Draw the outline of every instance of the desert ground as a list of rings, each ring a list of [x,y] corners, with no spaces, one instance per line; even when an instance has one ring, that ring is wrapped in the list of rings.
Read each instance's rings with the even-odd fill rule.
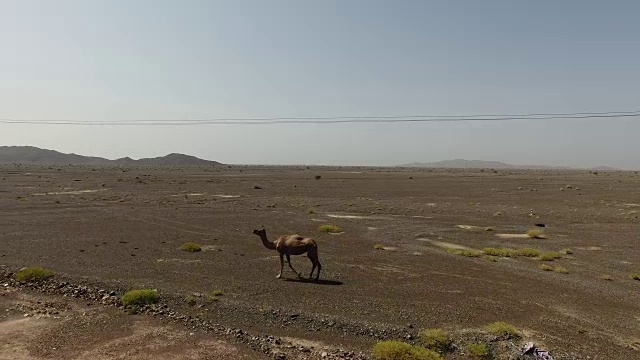
[[[421,329],[442,328],[452,334],[456,348],[443,356],[448,359],[470,359],[465,344],[486,339],[496,359],[519,359],[519,347],[529,340],[552,353],[555,359],[640,359],[640,281],[631,278],[640,272],[640,177],[636,172],[603,172],[547,170],[436,169],[243,166],[188,167],[106,167],[1,165],[0,180],[0,359],[172,359],[262,359],[369,358],[376,341],[397,339],[418,344]],[[286,265],[282,279],[276,279],[280,264],[277,253],[264,247],[252,230],[265,226],[271,242],[281,235],[297,233],[317,240],[322,270],[319,282],[299,279]],[[157,288],[161,303],[134,311],[118,302],[126,289]],[[554,251],[561,255],[550,262],[524,256],[490,256],[486,247]],[[517,327],[522,337],[503,341],[484,334],[483,325],[501,320]],[[14,281],[14,272],[33,265],[51,269],[55,275],[42,283]],[[307,276],[312,266],[306,256],[293,256],[293,267]],[[187,252],[179,250],[185,241],[201,244],[203,252]],[[539,239],[523,235],[537,224],[545,224]],[[318,231],[319,225],[337,225],[343,230],[335,234]],[[216,289],[224,294],[214,298],[207,294]]]

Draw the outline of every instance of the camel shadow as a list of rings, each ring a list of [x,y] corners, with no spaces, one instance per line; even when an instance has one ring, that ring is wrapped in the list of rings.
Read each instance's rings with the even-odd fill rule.
[[[306,283],[320,285],[329,285],[336,286],[343,285],[343,282],[339,281],[331,280],[320,279],[318,280],[304,278],[300,279],[301,278],[293,279],[287,278],[282,280],[289,282],[291,282]]]

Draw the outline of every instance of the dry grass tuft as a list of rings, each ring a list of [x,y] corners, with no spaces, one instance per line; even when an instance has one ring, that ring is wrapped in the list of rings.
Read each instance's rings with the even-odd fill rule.
[[[180,248],[182,251],[191,252],[200,252],[202,249],[200,245],[196,243],[192,242],[186,242],[181,245]]]
[[[343,229],[338,226],[329,224],[324,224],[326,225],[322,225],[318,226],[317,230],[322,232],[333,233],[339,233],[343,231]]]
[[[552,271],[566,274],[570,272],[565,268],[560,266],[552,266],[544,264],[542,264],[539,268],[545,271]]]
[[[509,248],[498,248],[486,247],[481,250],[487,255],[501,257],[512,257],[516,255],[517,255],[517,251],[513,249]]]
[[[39,267],[28,267],[20,270],[14,274],[14,278],[18,281],[25,282],[35,282],[44,280],[49,278],[54,275],[53,271],[45,268]]]
[[[559,253],[551,251],[545,251],[547,252],[543,252],[536,257],[537,260],[544,261],[554,261],[554,260],[562,258],[562,255]]]
[[[448,247],[447,252],[468,257],[478,257],[482,255],[482,251],[471,249],[465,249],[449,248]]]
[[[476,359],[480,359],[484,360],[490,358],[490,354],[489,349],[487,345],[482,343],[474,343],[469,345],[468,344],[467,349],[472,356]]]
[[[538,249],[532,248],[523,248],[517,250],[517,255],[525,257],[537,257],[541,255],[542,251]]]
[[[212,301],[218,301],[220,296],[222,296],[225,294],[220,290],[213,290],[208,293],[207,298]]]
[[[443,360],[442,356],[436,352],[422,347],[413,345],[399,341],[380,341],[373,347],[373,358],[376,360]]]
[[[448,333],[444,330],[437,328],[432,329],[428,329],[422,330],[419,334],[420,341],[422,345],[429,349],[438,351],[443,352],[447,351],[452,345],[452,341]]]
[[[157,303],[159,300],[159,295],[157,291],[153,289],[138,289],[127,291],[121,298],[121,300],[124,305],[135,305],[140,306]]]
[[[520,338],[520,334],[517,329],[513,326],[505,322],[496,322],[485,325],[485,329],[486,331],[502,339],[516,339]]]
[[[526,233],[527,236],[534,239],[542,239],[546,238],[544,234],[543,230],[536,228],[531,228],[533,229],[529,229]]]

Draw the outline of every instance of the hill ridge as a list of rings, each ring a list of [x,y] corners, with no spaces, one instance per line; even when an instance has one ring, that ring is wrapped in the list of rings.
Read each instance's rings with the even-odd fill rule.
[[[101,157],[79,155],[74,153],[63,153],[58,151],[40,148],[32,146],[0,146],[0,163],[48,164],[53,165],[71,164],[74,165],[221,165],[221,163],[216,161],[206,160],[193,156],[174,152],[163,156],[148,158],[141,158],[137,160],[127,157],[112,160]]]
[[[453,159],[434,162],[416,162],[400,165],[397,166],[402,167],[411,167],[434,168],[482,168],[505,169],[556,169],[560,170],[581,169],[609,171],[619,170],[612,167],[604,166],[577,168],[566,166],[534,165],[516,165],[498,161],[475,160],[459,159]]]

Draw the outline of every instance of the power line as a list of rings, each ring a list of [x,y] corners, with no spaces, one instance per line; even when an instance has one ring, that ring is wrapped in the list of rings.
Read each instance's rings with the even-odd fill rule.
[[[640,117],[640,110],[636,111],[592,112],[554,113],[509,114],[499,115],[494,114],[486,115],[417,115],[395,116],[351,116],[329,117],[285,117],[263,118],[225,118],[203,119],[185,119],[177,120],[155,119],[119,120],[102,120],[96,121],[57,119],[0,119],[0,123],[11,124],[65,125],[96,126],[182,126],[205,125],[263,125],[286,124],[330,124],[353,123],[394,123],[439,122],[488,121],[550,120],[581,119],[626,118]]]

